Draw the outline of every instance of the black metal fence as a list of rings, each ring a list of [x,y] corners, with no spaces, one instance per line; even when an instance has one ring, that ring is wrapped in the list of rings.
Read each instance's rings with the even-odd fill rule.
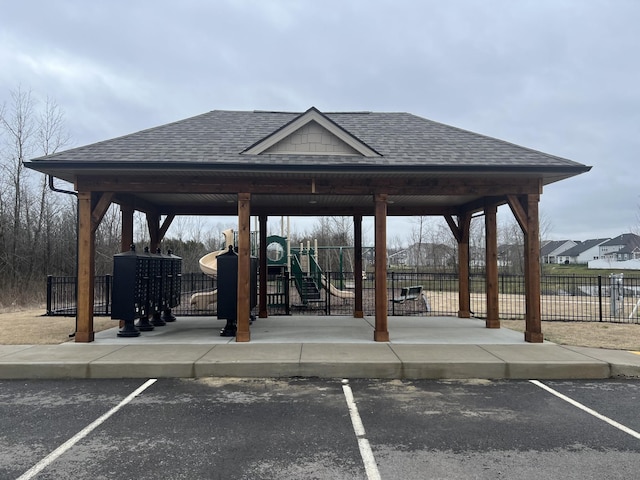
[[[552,321],[600,321],[622,323],[640,323],[640,276],[572,276],[542,276],[541,281],[541,319]],[[390,272],[388,276],[388,314],[392,316],[415,315],[458,315],[458,278],[457,274],[433,273],[406,273]],[[270,314],[339,315],[353,315],[355,303],[353,273],[325,272],[326,281],[319,300],[312,302],[304,302],[290,278],[270,276],[268,280],[268,309]],[[199,273],[182,274],[181,303],[172,311],[176,316],[216,315],[216,279]],[[49,277],[47,281],[47,315],[73,316],[76,312],[76,277]],[[499,275],[499,312],[502,319],[522,319],[525,315],[524,277],[520,275]],[[111,314],[111,298],[112,276],[96,276],[94,296],[94,313],[98,316]],[[484,276],[475,274],[470,277],[471,307],[474,317],[486,317],[486,285]],[[366,315],[375,315],[375,285],[372,277],[363,278],[363,310]],[[401,299],[402,288],[421,287],[423,294]]]
[[[182,274],[180,298],[180,305],[172,310],[174,314],[182,316],[193,316],[209,310],[208,306],[211,295],[217,288],[216,279],[199,273]],[[59,277],[47,276],[47,297],[46,314],[52,316],[74,316],[76,312],[76,277]],[[111,303],[112,275],[95,276],[94,299],[94,316],[111,316]]]

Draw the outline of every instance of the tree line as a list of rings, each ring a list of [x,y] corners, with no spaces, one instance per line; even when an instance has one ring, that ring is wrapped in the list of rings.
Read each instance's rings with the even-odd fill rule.
[[[23,161],[54,153],[71,146],[71,137],[67,129],[63,110],[50,98],[41,100],[30,90],[20,87],[10,92],[9,101],[0,105],[0,310],[43,304],[46,296],[46,276],[75,276],[77,265],[77,198],[71,186],[25,167]],[[178,233],[171,237],[167,237],[162,244],[163,253],[170,249],[182,256],[186,271],[198,271],[198,258],[216,247],[222,231],[227,226],[219,225],[213,228],[204,228],[195,221],[178,221],[171,231]],[[104,217],[96,234],[96,275],[112,273],[113,255],[121,251],[121,217],[118,205],[112,205]],[[136,217],[136,246],[141,251],[149,242],[145,217],[139,213]]]
[[[65,127],[63,111],[50,98],[39,103],[30,91],[19,88],[11,93],[11,101],[0,106],[0,290],[0,308],[26,304],[32,297],[42,293],[43,278],[53,269],[64,275],[75,271],[74,256],[76,239],[75,232],[76,221],[75,202],[66,197],[54,196],[45,177],[24,167],[23,162],[29,158],[54,153],[68,144],[70,138]]]

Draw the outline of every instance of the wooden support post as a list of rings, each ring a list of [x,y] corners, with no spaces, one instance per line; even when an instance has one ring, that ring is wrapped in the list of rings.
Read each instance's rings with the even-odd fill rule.
[[[160,244],[161,242],[164,238],[172,222],[175,218],[175,214],[170,214],[165,216],[165,218],[160,227],[158,231],[158,240],[157,244],[156,249],[160,248]]]
[[[95,337],[93,322],[94,301],[95,261],[95,232],[92,227],[92,213],[96,196],[91,192],[78,192],[78,241],[77,312],[75,342],[93,342]]]
[[[541,329],[540,280],[540,252],[539,225],[539,194],[518,195],[508,195],[508,203],[524,234],[525,286],[526,303],[525,324],[525,341],[533,343],[543,343],[543,337]]]
[[[146,216],[149,235],[150,240],[149,249],[150,252],[155,253],[160,246],[160,215],[156,213],[147,213]]]
[[[149,250],[154,253],[161,247],[161,242],[166,234],[167,231],[175,217],[174,214],[167,215],[160,226],[160,215],[156,213],[147,213],[146,215],[150,240]]]
[[[267,301],[267,281],[268,277],[267,256],[267,215],[260,215],[259,218],[259,296],[259,318],[268,318]]]
[[[498,251],[497,238],[497,206],[494,204],[489,204],[485,206],[486,253],[486,295],[487,309],[486,328],[500,328],[499,311],[499,303],[498,268],[497,255]]]
[[[238,272],[237,307],[237,323],[236,342],[250,342],[250,330],[249,326],[250,320],[250,255],[250,199],[251,195],[248,193],[238,193]]]
[[[471,212],[467,212],[457,217],[457,224],[451,216],[444,216],[458,244],[458,262],[459,284],[459,305],[458,318],[470,318],[471,314],[470,304],[469,263],[469,241],[471,218]]]
[[[526,301],[525,341],[533,343],[542,343],[544,338],[541,329],[540,279],[541,281],[540,262],[539,215],[539,195],[534,194],[530,194],[525,196],[527,207],[527,232],[525,235],[525,257]]]
[[[354,287],[355,295],[354,318],[364,318],[363,305],[363,282],[362,273],[363,269],[362,252],[362,215],[357,215],[353,217],[354,225]]]
[[[387,221],[387,194],[376,194],[374,199],[375,201],[375,305],[375,323],[374,340],[381,342],[389,342],[389,337],[387,318],[388,299],[387,284],[386,225]]]
[[[77,306],[75,342],[93,342],[95,336],[93,322],[94,302],[95,266],[95,233],[110,204],[114,193],[105,193],[86,191],[78,191],[78,245]]]
[[[134,208],[130,206],[126,205],[120,205],[122,226],[121,239],[121,252],[126,252],[130,251],[131,246],[134,242],[133,234],[134,228]]]

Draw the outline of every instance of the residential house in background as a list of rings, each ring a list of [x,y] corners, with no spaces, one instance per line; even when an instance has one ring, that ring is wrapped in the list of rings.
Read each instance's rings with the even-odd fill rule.
[[[403,267],[407,266],[407,260],[408,250],[395,248],[391,248],[387,250],[387,262],[389,267]],[[371,264],[373,264],[374,259],[372,259]]]
[[[557,263],[562,264],[588,264],[589,261],[600,259],[600,245],[609,240],[609,238],[602,238],[600,239],[590,239],[583,241],[563,252],[557,253]]]
[[[577,245],[579,242],[571,240],[553,240],[551,241],[547,241],[542,244],[540,252],[540,258],[542,263],[553,264],[563,263],[558,260],[558,256]]]
[[[619,262],[636,259],[640,259],[640,236],[630,233],[625,233],[603,243],[599,245],[599,252],[600,258],[610,261],[615,261]]]
[[[471,270],[483,270],[486,266],[486,249],[483,247],[472,245],[471,244],[469,250],[470,266]]]
[[[510,273],[517,273],[519,274],[523,273],[524,267],[523,248],[525,247],[521,244],[502,244],[498,246],[498,266],[503,272]]]
[[[554,240],[542,242],[540,253],[540,262],[548,264],[587,264],[594,262],[589,268],[604,268],[611,267],[611,262],[624,262],[630,260],[640,260],[640,236],[630,233],[626,233],[612,239],[606,238],[589,239],[584,241],[564,240]],[[397,249],[388,251],[389,266],[422,267],[428,270],[445,270],[456,266],[456,249],[450,245],[435,243],[417,243],[410,246],[405,250]],[[522,255],[523,246],[516,244],[503,244],[498,246],[498,265],[503,271],[511,273],[522,273],[524,267]],[[485,265],[485,248],[470,247],[470,267],[478,269],[483,269]],[[596,266],[598,259],[608,263]]]
[[[454,268],[457,264],[457,249],[449,245],[438,243],[417,243],[408,247],[406,251],[406,265],[413,267],[425,267],[432,270],[445,270],[448,268]]]

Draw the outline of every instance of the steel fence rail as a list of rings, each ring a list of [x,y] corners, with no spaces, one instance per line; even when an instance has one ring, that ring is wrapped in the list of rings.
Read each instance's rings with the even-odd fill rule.
[[[548,321],[599,321],[621,323],[640,323],[640,277],[630,276],[550,275],[541,277],[541,319]],[[418,315],[458,315],[458,275],[450,273],[389,272],[387,281],[388,316]],[[355,307],[355,281],[353,272],[324,272],[325,280],[319,287],[320,299],[312,303],[303,301],[292,278],[270,276],[268,280],[268,312],[274,316],[293,313],[308,315],[352,315]],[[182,274],[181,304],[172,310],[176,316],[216,315],[216,303],[212,301],[217,287],[217,280],[201,273]],[[524,276],[500,274],[499,279],[499,314],[501,319],[525,319],[525,297]],[[47,281],[47,316],[74,316],[76,312],[76,278],[48,276]],[[99,316],[111,316],[112,276],[96,276],[94,295],[94,315]],[[486,318],[486,283],[484,275],[473,273],[470,277],[471,315],[478,318]],[[363,308],[365,315],[375,315],[375,282],[370,276],[363,279]],[[421,293],[414,298],[401,298],[402,290],[420,286]]]

